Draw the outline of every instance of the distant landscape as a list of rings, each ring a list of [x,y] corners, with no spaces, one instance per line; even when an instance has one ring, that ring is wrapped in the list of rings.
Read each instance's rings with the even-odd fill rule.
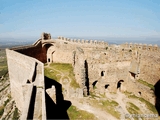
[[[155,45],[156,43],[159,47],[160,45],[160,38],[115,38],[111,37],[113,38],[105,37],[66,37],[68,38],[75,39],[79,39],[92,40],[90,39],[95,40],[105,41],[108,42],[110,44],[122,44],[127,42],[128,43],[135,43],[150,44]],[[27,40],[23,39],[24,40],[16,39],[9,39],[3,38],[5,39],[0,39],[0,47],[1,49],[4,48],[16,46],[25,45],[29,45],[34,43],[37,39],[25,39]],[[58,37],[53,37],[53,39],[55,39]]]

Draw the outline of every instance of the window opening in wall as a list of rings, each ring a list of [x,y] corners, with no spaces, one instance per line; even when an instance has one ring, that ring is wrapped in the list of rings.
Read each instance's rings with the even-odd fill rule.
[[[109,86],[109,84],[106,84],[105,87],[106,90]]]
[[[50,62],[50,58],[48,58],[48,62]]]
[[[141,95],[141,92],[139,90],[138,94]]]
[[[28,79],[27,82],[27,83],[31,83]]]
[[[97,79],[96,81],[95,81],[92,83],[93,89],[95,88],[98,81]]]
[[[101,76],[104,76],[105,71],[101,71]]]
[[[136,75],[135,73],[130,72],[130,75],[132,79],[135,79]]]

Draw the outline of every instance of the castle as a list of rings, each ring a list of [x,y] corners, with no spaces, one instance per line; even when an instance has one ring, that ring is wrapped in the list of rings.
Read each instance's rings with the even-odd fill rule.
[[[10,81],[12,97],[13,97],[19,110],[22,112],[21,119],[26,119],[31,115],[30,111],[33,106],[34,108],[33,118],[41,119],[45,120],[46,119],[46,93],[44,73],[44,63],[67,63],[72,64],[76,80],[80,87],[76,92],[76,96],[81,97],[90,95],[90,92],[93,91],[95,86],[97,87],[96,92],[102,94],[106,92],[106,91],[113,92],[117,91],[117,87],[119,82],[123,81],[120,86],[122,92],[126,90],[134,92],[136,94],[139,92],[151,94],[151,97],[144,94],[141,96],[152,102],[154,101],[152,97],[152,91],[147,91],[142,88],[137,89],[136,90],[137,86],[131,83],[139,79],[146,81],[149,83],[154,85],[160,78],[160,50],[157,45],[137,44],[127,43],[119,45],[110,45],[106,42],[97,40],[72,39],[61,37],[56,38],[58,39],[52,39],[50,34],[46,33],[42,33],[41,38],[33,44],[28,46],[24,46],[8,49],[6,49],[7,58]],[[33,94],[35,99],[33,105]]]

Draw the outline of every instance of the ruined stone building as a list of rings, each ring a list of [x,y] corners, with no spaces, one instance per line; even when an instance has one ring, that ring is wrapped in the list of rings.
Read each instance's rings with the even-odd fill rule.
[[[135,88],[137,86],[131,85],[129,81],[134,81],[138,79],[142,79],[147,82],[154,85],[160,78],[159,72],[160,70],[160,50],[157,45],[135,44],[130,43],[126,43],[121,45],[110,45],[106,42],[97,40],[88,40],[72,39],[61,37],[56,38],[58,39],[52,39],[50,34],[43,33],[40,39],[33,44],[28,46],[24,46],[8,49],[6,49],[8,65],[12,96],[15,100],[16,104],[18,108],[22,113],[21,119],[26,119],[31,113],[29,112],[32,106],[34,106],[33,118],[40,118],[44,120],[46,119],[46,105],[45,103],[46,91],[44,79],[44,63],[69,63],[73,65],[76,82],[79,84],[82,91],[82,95],[86,96],[90,94],[91,91],[93,91],[96,85],[96,92],[102,94],[107,90],[114,93],[117,89],[117,84],[120,80],[124,81],[121,86],[121,90],[125,91],[125,90],[134,92],[138,93]],[[35,95],[35,101],[33,105],[33,92]]]

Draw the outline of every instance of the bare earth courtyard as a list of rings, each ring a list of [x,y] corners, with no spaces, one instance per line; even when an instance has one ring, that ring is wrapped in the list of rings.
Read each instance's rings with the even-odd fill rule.
[[[22,120],[27,119],[39,119],[43,120],[50,119],[69,119],[73,120],[77,119],[114,120],[136,119],[145,120],[159,119],[160,107],[160,95],[159,91],[160,85],[160,48],[156,45],[138,44],[128,43],[117,45],[111,45],[106,42],[97,40],[79,40],[60,37],[56,39],[52,39],[50,34],[46,33],[42,33],[41,38],[31,45],[6,49],[7,65],[1,66],[0,67],[5,69],[8,65],[8,75],[7,73],[0,78],[0,97],[1,101],[0,112],[0,119],[9,119],[13,118]]]

